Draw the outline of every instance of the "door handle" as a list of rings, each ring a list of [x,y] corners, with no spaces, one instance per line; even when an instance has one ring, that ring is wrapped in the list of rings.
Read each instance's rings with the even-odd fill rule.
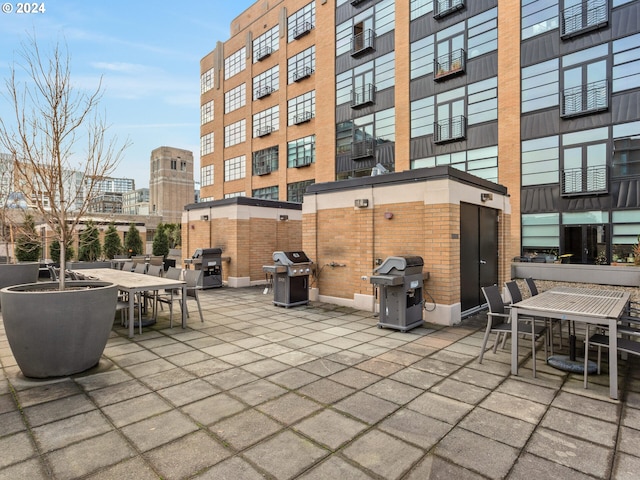
[[[480,260],[480,264],[483,265],[481,264],[486,264],[487,262],[483,260]]]

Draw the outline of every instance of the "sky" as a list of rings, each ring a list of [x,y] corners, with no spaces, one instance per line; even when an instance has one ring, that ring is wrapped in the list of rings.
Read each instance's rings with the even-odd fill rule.
[[[159,146],[170,146],[193,151],[195,164],[194,169],[195,180],[199,182],[200,92],[200,59],[213,50],[217,41],[227,41],[231,22],[256,0],[193,0],[186,2],[159,0],[50,0],[35,3],[44,7],[44,12],[18,14],[19,2],[2,2],[0,17],[0,92],[6,92],[5,82],[13,65],[21,60],[17,52],[30,35],[34,35],[40,45],[49,46],[59,43],[66,44],[71,57],[71,78],[75,85],[92,90],[96,89],[101,77],[104,93],[99,109],[106,114],[109,135],[115,135],[121,144],[128,139],[131,143],[113,177],[134,178],[136,188],[149,187],[149,162],[151,151]],[[6,100],[0,96],[0,115],[7,115]]]

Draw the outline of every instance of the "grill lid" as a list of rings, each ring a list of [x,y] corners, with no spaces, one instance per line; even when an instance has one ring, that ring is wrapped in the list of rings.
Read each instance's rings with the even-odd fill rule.
[[[382,264],[377,267],[374,271],[381,274],[402,274],[406,270],[413,267],[418,267],[422,268],[424,264],[422,257],[418,256],[391,256],[386,258]]]
[[[303,251],[277,251],[272,254],[273,259],[276,264],[285,265],[291,265],[308,263],[312,263],[310,259],[306,255]]]
[[[222,249],[220,248],[199,248],[197,249],[196,249],[192,257],[194,259],[209,255],[221,255],[222,253]]]

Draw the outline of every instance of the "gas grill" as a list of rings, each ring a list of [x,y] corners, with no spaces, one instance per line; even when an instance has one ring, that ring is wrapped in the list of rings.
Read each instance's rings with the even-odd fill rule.
[[[309,276],[313,271],[313,263],[303,251],[277,251],[272,254],[274,265],[263,266],[263,271],[272,275],[274,296],[273,305],[288,307],[300,305],[305,305],[309,303],[309,284],[308,280]]]
[[[370,283],[379,286],[380,292],[380,310],[378,328],[386,327],[400,330],[403,332],[422,325],[422,314],[423,298],[422,294],[423,282],[427,279],[429,274],[421,272],[425,263],[420,256],[390,256],[373,271],[377,274],[370,277]]]
[[[192,264],[195,270],[202,270],[202,275],[198,278],[200,279],[197,286],[203,289],[219,287],[223,286],[222,277],[222,269],[221,265],[222,259],[221,255],[223,251],[219,248],[200,248],[195,250],[190,263]]]

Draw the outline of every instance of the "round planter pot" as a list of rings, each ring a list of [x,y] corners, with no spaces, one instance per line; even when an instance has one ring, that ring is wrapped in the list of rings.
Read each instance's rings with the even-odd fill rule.
[[[5,287],[22,284],[37,282],[39,273],[39,263],[35,262],[27,262],[29,263],[7,264],[0,264],[0,289]]]
[[[106,345],[114,320],[118,289],[115,284],[96,281],[67,281],[65,290],[60,292],[58,282],[43,282],[11,286],[0,290],[0,300],[5,331],[12,352],[22,373],[27,377],[42,378],[66,376],[87,370],[98,363]]]

